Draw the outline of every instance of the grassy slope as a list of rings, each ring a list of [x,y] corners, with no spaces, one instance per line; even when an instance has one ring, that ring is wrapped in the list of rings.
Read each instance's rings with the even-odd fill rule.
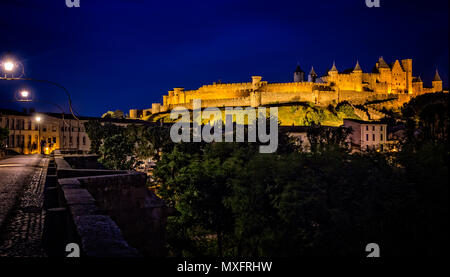
[[[278,106],[278,118],[282,125],[286,125],[305,126],[309,125],[313,122],[319,122],[323,125],[330,126],[339,126],[343,124],[343,118],[351,118],[360,119],[352,112],[337,112],[333,109],[330,110],[324,107],[316,107],[306,104],[295,104],[293,105],[286,105]],[[168,113],[160,113],[162,114],[155,115],[150,118],[149,116],[143,119],[146,120],[156,121],[162,118],[164,122],[173,122],[170,118]],[[203,123],[207,123],[209,120],[202,120]],[[224,117],[224,110],[222,109],[222,117]]]

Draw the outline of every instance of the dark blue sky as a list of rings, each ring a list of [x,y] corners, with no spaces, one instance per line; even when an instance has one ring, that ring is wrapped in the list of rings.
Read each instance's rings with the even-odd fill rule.
[[[75,108],[80,114],[97,116],[108,110],[151,107],[151,102],[162,102],[162,95],[174,87],[193,89],[220,79],[224,82],[248,82],[251,75],[260,75],[269,82],[292,82],[292,75],[298,61],[305,72],[313,65],[320,76],[335,61],[339,70],[353,67],[358,58],[364,71],[369,71],[381,55],[388,63],[396,59],[413,58],[414,75],[421,75],[426,85],[430,85],[435,69],[439,69],[444,85],[448,87],[449,65],[449,1],[381,0],[381,8],[366,8],[365,0],[317,1],[281,1],[214,0],[202,1],[188,0],[174,1],[122,0],[81,0],[81,8],[67,8],[64,0],[29,1],[23,0],[0,0],[0,55],[10,51],[24,63],[28,77],[47,79],[64,84],[71,92]],[[13,92],[25,86],[41,100],[50,100],[62,105],[66,104],[63,92],[46,85],[5,81],[0,80],[0,100],[10,99]],[[40,109],[56,111],[50,106],[44,106]],[[32,107],[28,104],[14,107]]]

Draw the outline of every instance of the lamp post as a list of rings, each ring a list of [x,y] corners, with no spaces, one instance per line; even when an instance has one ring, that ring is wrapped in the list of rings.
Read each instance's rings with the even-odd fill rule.
[[[77,120],[79,120],[77,116],[74,114],[74,110],[72,106],[72,102],[70,94],[68,90],[63,86],[55,82],[47,80],[37,79],[24,77],[25,73],[23,64],[19,61],[14,60],[8,57],[2,63],[0,60],[0,68],[4,72],[0,76],[5,76],[0,78],[0,80],[17,80],[32,81],[50,84],[59,88],[63,90],[68,98],[68,102],[70,111],[73,117]]]
[[[40,137],[41,137],[40,127],[40,123],[42,119],[41,118],[40,116],[36,116],[35,119],[36,122],[38,126],[38,151],[40,155],[42,152],[42,145]]]

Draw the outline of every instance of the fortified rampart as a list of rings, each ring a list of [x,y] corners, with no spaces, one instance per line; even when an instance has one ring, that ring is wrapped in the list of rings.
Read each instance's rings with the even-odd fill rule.
[[[420,77],[412,77],[412,59],[397,60],[388,66],[381,56],[371,72],[363,72],[358,62],[354,69],[349,69],[339,72],[335,65],[323,76],[318,78],[313,68],[305,81],[303,72],[298,72],[299,66],[294,74],[294,82],[286,83],[270,83],[263,81],[261,76],[252,76],[252,81],[243,83],[215,83],[211,85],[205,85],[196,90],[184,90],[184,88],[175,88],[163,96],[163,103],[153,103],[151,109],[138,111],[134,109],[130,110],[130,118],[140,115],[145,116],[167,111],[181,106],[192,110],[192,101],[199,98],[202,102],[202,107],[219,107],[248,106],[257,107],[263,105],[273,105],[282,103],[309,102],[319,106],[326,106],[330,104],[335,104],[345,101],[355,105],[363,105],[369,102],[378,101],[389,101],[391,107],[398,108],[414,96],[422,94],[442,91],[442,81],[437,71],[433,80],[431,88],[423,87],[423,83]]]

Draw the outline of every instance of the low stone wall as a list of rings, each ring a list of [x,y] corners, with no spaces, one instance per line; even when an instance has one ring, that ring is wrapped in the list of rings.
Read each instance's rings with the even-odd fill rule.
[[[46,224],[45,241],[51,256],[60,256],[64,254],[61,250],[66,244],[74,242],[80,244],[83,255],[89,256],[112,257],[164,256],[164,232],[167,213],[167,209],[163,201],[146,188],[146,174],[130,171],[120,171],[89,169],[75,169],[61,156],[54,159],[47,178],[45,207],[49,216]]]
[[[97,155],[74,155],[68,156],[64,156],[64,160],[68,162],[72,168],[79,169],[105,169],[102,164],[101,165],[98,161],[99,156]]]
[[[96,205],[106,214],[110,216],[119,226],[128,242],[137,248],[145,256],[165,256],[164,243],[164,231],[166,223],[167,211],[164,201],[156,196],[153,192],[148,189],[146,185],[146,174],[137,172],[127,172],[129,173],[106,176],[95,176],[78,178],[82,186],[86,188],[96,200]]]

